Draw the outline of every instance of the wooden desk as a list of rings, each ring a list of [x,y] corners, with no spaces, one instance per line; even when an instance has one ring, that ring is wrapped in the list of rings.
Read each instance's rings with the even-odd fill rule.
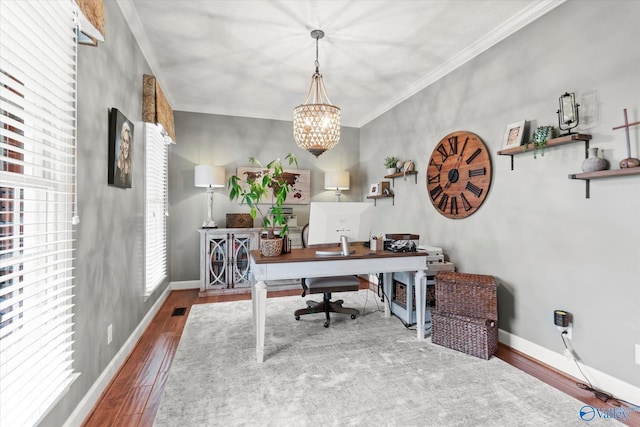
[[[385,317],[390,317],[390,303],[388,298],[391,294],[392,274],[396,272],[415,272],[415,283],[421,285],[416,287],[416,301],[422,302],[416,309],[418,340],[423,340],[425,336],[424,320],[425,308],[427,257],[425,252],[394,253],[387,251],[370,251],[367,247],[354,245],[355,253],[348,256],[316,256],[316,248],[294,249],[289,253],[274,257],[263,257],[257,249],[250,252],[250,265],[252,289],[253,315],[255,325],[257,362],[262,363],[264,359],[264,343],[266,316],[267,285],[264,281],[274,280],[331,276],[336,275],[351,275],[375,273],[383,273],[385,293]]]

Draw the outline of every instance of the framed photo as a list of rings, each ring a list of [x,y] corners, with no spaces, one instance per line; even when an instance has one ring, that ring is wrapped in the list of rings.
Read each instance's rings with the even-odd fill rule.
[[[515,147],[522,145],[523,133],[524,135],[525,120],[523,120],[518,122],[508,125],[505,131],[503,140],[502,149],[505,149]]]
[[[377,183],[375,183],[370,185],[369,194],[367,195],[372,196],[376,196],[381,195],[380,190],[380,185]]]
[[[109,117],[109,133],[108,166],[108,184],[122,188],[131,188],[132,184],[132,152],[134,132],[134,124],[124,116],[119,110],[112,108]]]

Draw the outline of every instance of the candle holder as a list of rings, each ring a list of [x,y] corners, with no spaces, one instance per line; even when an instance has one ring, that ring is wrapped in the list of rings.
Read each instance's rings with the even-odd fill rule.
[[[559,108],[557,112],[559,124],[559,129],[562,131],[568,131],[562,135],[568,135],[572,133],[570,130],[578,126],[579,120],[579,115],[578,110],[579,104],[576,103],[575,98],[575,94],[567,92],[559,97]]]

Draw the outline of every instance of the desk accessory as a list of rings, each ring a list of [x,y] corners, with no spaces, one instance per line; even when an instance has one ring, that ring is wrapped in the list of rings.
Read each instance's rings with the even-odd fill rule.
[[[613,130],[624,128],[626,133],[627,158],[620,161],[620,168],[631,168],[640,166],[640,159],[634,158],[631,157],[629,130],[631,126],[639,125],[640,121],[632,123],[628,123],[627,110],[625,107],[624,112],[624,116],[625,124],[620,126],[614,127]]]

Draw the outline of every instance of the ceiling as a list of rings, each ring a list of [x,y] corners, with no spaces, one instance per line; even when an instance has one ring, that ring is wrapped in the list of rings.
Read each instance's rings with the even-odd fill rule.
[[[360,127],[557,6],[565,0],[312,0],[198,0],[117,0],[143,52],[174,110],[292,121],[293,108],[305,100],[315,67],[315,41],[309,33],[314,29],[321,29],[327,34],[319,43],[319,62],[328,95],[333,104],[341,107],[342,126]]]

